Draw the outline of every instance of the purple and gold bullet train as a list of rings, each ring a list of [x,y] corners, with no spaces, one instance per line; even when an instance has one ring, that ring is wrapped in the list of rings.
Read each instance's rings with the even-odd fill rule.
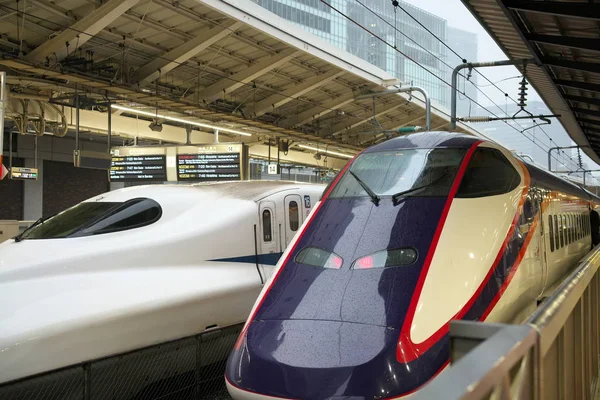
[[[461,319],[497,322],[521,322],[591,248],[593,227],[589,219],[600,199],[582,188],[514,157],[511,152],[493,143],[457,133],[427,132],[398,137],[367,149],[351,160],[324,192],[322,198],[280,260],[275,272],[263,289],[228,360],[225,376],[229,392],[236,399],[383,399],[403,397],[418,390],[449,364],[448,328],[450,319]]]

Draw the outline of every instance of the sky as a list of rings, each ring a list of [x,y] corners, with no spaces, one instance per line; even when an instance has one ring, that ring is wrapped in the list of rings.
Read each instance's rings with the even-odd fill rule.
[[[478,62],[505,60],[508,58],[460,0],[405,0],[406,2],[447,20],[450,26],[477,34],[478,40]],[[501,82],[501,81],[521,74],[513,65],[503,67],[493,67],[478,69],[500,88],[502,92],[492,86],[482,87],[483,91],[496,103],[501,106],[505,105],[506,100],[503,92],[507,92],[512,98],[517,98],[518,92],[519,79],[511,79]],[[527,97],[529,101],[543,101],[530,86]],[[583,161],[587,163],[590,169],[600,169],[589,157],[583,155]],[[484,106],[492,105],[483,95],[478,94],[478,102]],[[478,85],[487,84],[483,79],[479,78]],[[600,173],[594,172],[594,177],[600,177]],[[566,131],[561,130],[563,135],[568,135]]]

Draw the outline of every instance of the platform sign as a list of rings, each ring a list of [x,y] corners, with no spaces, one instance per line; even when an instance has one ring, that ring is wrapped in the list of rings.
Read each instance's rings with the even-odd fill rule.
[[[123,155],[113,154],[110,170],[110,181],[167,181],[166,164],[166,156],[153,154]]]
[[[241,144],[212,144],[214,145],[186,146],[178,149],[177,160],[177,179],[180,181],[194,181],[198,182],[219,181],[237,181],[242,179],[242,175],[243,164],[242,160],[243,156]]]
[[[18,180],[37,180],[38,174],[38,168],[12,167],[10,170],[10,178]]]
[[[269,164],[268,167],[268,174],[270,175],[274,175],[278,174],[278,165],[276,164]]]

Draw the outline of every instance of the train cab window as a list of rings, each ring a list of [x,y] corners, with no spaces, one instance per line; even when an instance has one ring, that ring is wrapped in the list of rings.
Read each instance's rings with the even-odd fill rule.
[[[299,252],[295,258],[296,263],[317,267],[332,269],[340,269],[343,263],[343,259],[336,254],[320,248],[314,247],[306,247]]]
[[[499,150],[488,148],[478,148],[471,159],[456,195],[457,198],[471,198],[491,196],[507,193],[515,189],[521,181],[521,177],[513,166]]]
[[[353,262],[351,269],[361,269],[382,268],[412,265],[417,260],[417,251],[412,248],[401,248],[403,249],[385,250],[362,257]]]
[[[552,215],[549,215],[548,218],[549,235],[550,249],[552,253],[554,250],[554,231]]]
[[[297,231],[299,227],[299,212],[298,203],[295,201],[290,201],[288,206],[288,210],[290,229],[292,231]]]
[[[83,202],[43,221],[23,232],[19,239],[45,239],[79,237],[110,233],[142,227],[156,222],[162,214],[162,210],[159,204],[151,199],[143,198],[129,200],[125,202]]]
[[[449,192],[466,150],[458,148],[435,148],[433,149],[406,149],[364,153],[358,156],[350,168],[341,178],[329,195],[330,199],[369,197],[367,193],[357,180],[355,176],[359,177],[374,193],[380,197],[390,196],[413,189],[417,190],[406,193],[404,197],[441,196],[446,196]]]
[[[272,236],[271,215],[271,211],[266,209],[262,211],[263,240],[265,242],[271,242],[272,240]]]
[[[560,244],[560,238],[559,240],[560,234],[560,227],[558,223],[558,219],[557,215],[554,215],[553,217],[554,219],[555,239],[555,248],[558,249],[561,247]]]

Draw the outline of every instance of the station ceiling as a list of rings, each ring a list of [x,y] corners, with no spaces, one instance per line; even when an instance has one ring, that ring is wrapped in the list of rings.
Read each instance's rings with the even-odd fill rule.
[[[213,0],[54,0],[0,1],[0,48],[2,52],[0,67],[9,72],[10,96],[16,99],[37,99],[74,107],[74,94],[80,95],[80,105],[89,110],[107,111],[107,101],[133,110],[170,116],[252,134],[250,139],[226,132],[231,139],[258,142],[278,137],[301,143],[323,146],[352,154],[384,138],[373,123],[374,114],[385,130],[394,130],[407,125],[425,125],[424,103],[417,96],[391,95],[378,97],[374,105],[372,99],[355,100],[356,95],[389,88],[393,81],[392,76],[360,59],[340,50],[267,11],[251,1]],[[443,110],[435,109],[432,118],[433,129],[446,129],[449,118]],[[138,113],[121,109],[113,110],[116,115],[140,118]],[[465,126],[460,126],[459,131],[475,133]]]
[[[589,1],[565,0],[559,1],[501,0],[461,0],[496,41],[510,59],[535,59],[535,64],[527,64],[525,72],[529,81],[555,114],[561,114],[560,120],[571,138],[596,162],[600,163],[600,4]]]

